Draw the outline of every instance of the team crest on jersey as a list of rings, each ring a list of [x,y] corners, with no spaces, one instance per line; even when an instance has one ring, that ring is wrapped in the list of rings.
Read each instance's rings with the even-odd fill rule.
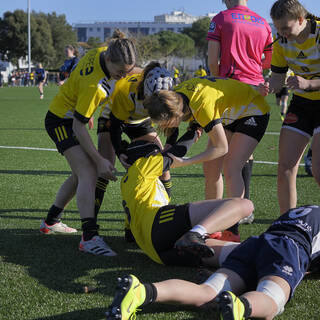
[[[292,276],[293,270],[294,269],[290,266],[287,265],[283,266],[282,271],[282,272],[290,276]]]
[[[308,57],[303,53],[305,52],[301,51],[300,52],[297,57],[297,59],[304,59]]]
[[[215,31],[216,27],[216,23],[213,21],[212,20],[209,26],[209,32],[213,32],[212,33]]]

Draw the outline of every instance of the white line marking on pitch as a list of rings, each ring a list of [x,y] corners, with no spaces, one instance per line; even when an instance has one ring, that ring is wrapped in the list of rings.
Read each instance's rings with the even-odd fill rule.
[[[280,135],[280,132],[265,132],[266,135]]]
[[[57,152],[57,150],[56,149],[44,148],[30,147],[26,147],[8,146],[0,146],[0,148],[5,149],[14,149],[27,150],[44,151],[52,151]],[[278,162],[261,161],[255,160],[254,159],[254,163],[263,164],[274,165],[278,165]],[[300,164],[300,166],[304,166],[304,164]]]
[[[17,149],[30,150],[47,151],[54,151],[58,152],[57,151],[56,149],[43,148],[29,147],[25,147],[9,146],[0,146],[0,148],[7,149]]]

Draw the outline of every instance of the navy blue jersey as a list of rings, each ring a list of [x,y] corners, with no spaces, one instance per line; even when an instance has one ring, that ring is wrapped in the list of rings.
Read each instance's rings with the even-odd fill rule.
[[[79,58],[75,57],[70,58],[65,60],[63,65],[60,68],[60,79],[63,80],[67,78],[69,76],[71,72],[75,67],[79,60]]]
[[[272,224],[267,230],[266,233],[280,235],[284,235],[292,239],[303,246],[306,250],[309,255],[310,255],[311,261],[317,259],[320,255],[320,210],[319,206],[313,205],[306,205],[290,210],[286,213],[281,216],[276,220]]]
[[[45,70],[42,68],[37,68],[35,71],[35,75],[37,80],[42,81],[45,79]]]

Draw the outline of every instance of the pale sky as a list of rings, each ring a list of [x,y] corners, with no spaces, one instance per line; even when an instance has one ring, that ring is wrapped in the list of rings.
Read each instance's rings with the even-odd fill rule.
[[[31,9],[37,12],[41,11],[46,13],[54,11],[59,14],[65,14],[67,19],[70,24],[79,22],[94,21],[153,21],[153,16],[165,13],[169,13],[174,10],[182,10],[191,15],[204,15],[210,12],[218,12],[225,9],[225,6],[221,0],[201,0],[197,1],[187,0],[162,0],[158,2],[147,0],[124,0],[120,1],[108,0],[56,0],[52,1],[46,0],[30,0],[31,5]],[[270,21],[269,12],[274,0],[249,0],[248,5],[251,9],[269,21]],[[17,9],[27,10],[28,0],[1,0],[0,15],[2,18],[4,11],[13,11]],[[320,15],[320,0],[300,0],[307,10],[316,15]]]

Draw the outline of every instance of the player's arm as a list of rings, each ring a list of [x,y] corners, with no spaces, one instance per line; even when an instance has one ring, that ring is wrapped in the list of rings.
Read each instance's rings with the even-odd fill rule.
[[[212,160],[220,157],[225,155],[228,151],[228,144],[224,129],[221,123],[217,123],[211,122],[205,129],[209,137],[210,141],[205,151],[193,157],[187,159],[179,157],[172,156],[173,160],[171,167],[180,167]],[[211,128],[212,124],[214,126]]]
[[[265,69],[269,69],[271,66],[272,55],[272,51],[271,50],[267,50],[265,51],[264,52],[264,58],[262,60],[262,68]]]
[[[287,85],[289,89],[294,89],[292,90],[300,89],[309,92],[315,91],[319,91],[320,89],[320,79],[313,79],[309,80],[304,78],[300,76],[295,75],[293,76],[288,77],[287,81]]]
[[[178,138],[179,134],[179,128],[177,127],[175,128],[171,128],[173,129],[172,131],[167,138],[164,147],[164,151],[166,151],[173,146],[176,142]]]
[[[218,76],[219,74],[219,70],[220,50],[220,42],[211,40],[209,41],[208,42],[208,65],[210,72],[211,75],[214,76]]]
[[[189,150],[193,143],[195,143],[199,138],[200,133],[198,129],[199,129],[200,126],[196,123],[194,122],[188,129],[186,133],[182,136],[181,136],[177,142],[172,145],[169,149],[163,152],[164,159],[164,163],[168,163],[167,167],[164,164],[165,169],[163,170],[166,171],[171,165],[174,162],[173,157],[181,157],[185,156],[188,150]]]
[[[95,147],[86,127],[86,122],[81,121],[74,116],[73,123],[73,130],[80,144],[83,149],[89,156],[93,160],[96,165],[99,176],[104,177],[115,182],[116,178],[113,174],[114,168],[108,160],[103,158]]]
[[[284,73],[278,73],[273,71],[269,80],[264,83],[259,84],[259,87],[258,85],[257,89],[262,96],[265,96],[269,94],[280,92],[282,88],[285,84],[286,80],[286,72]]]
[[[113,147],[117,156],[119,157],[121,149],[121,137],[123,130],[122,131],[123,124],[124,122],[116,117],[115,117],[113,113],[111,111],[110,116],[110,124],[111,122],[110,129],[110,136]]]

